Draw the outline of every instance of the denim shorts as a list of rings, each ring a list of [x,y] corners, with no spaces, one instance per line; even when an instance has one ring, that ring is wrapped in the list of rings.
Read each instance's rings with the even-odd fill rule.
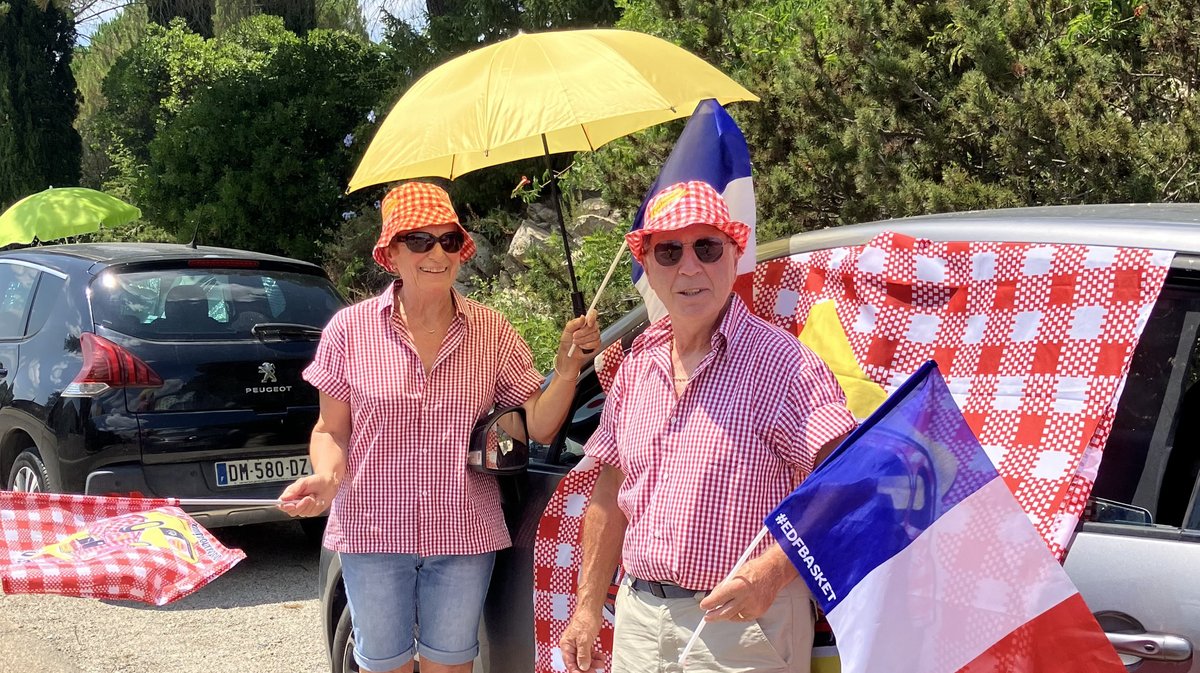
[[[341,553],[341,559],[345,586],[353,624],[356,662],[364,671],[388,671],[404,665],[418,652],[423,659],[447,665],[471,662],[479,654],[478,628],[496,554],[424,556],[400,554],[361,554]]]

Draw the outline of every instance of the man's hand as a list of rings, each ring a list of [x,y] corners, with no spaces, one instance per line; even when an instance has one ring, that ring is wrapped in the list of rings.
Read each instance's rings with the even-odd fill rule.
[[[576,317],[566,323],[560,338],[560,344],[554,365],[561,368],[561,376],[577,376],[584,366],[597,355],[597,350],[601,344],[600,332],[597,323],[598,315],[594,308],[585,316]]]
[[[597,612],[576,609],[561,638],[559,643],[568,673],[582,673],[605,665],[597,647],[601,626],[602,616]]]
[[[706,621],[720,621],[724,620],[748,622],[757,619],[767,612],[780,590],[797,576],[797,571],[777,544],[771,546],[766,553],[745,563],[735,576],[721,583],[700,602],[700,607],[708,611],[705,616]]]

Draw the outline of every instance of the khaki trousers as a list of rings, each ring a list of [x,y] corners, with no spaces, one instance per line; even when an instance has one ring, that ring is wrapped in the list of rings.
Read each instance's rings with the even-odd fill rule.
[[[810,673],[814,623],[810,592],[798,577],[781,590],[767,612],[755,622],[714,622],[706,625],[688,657],[686,673]],[[634,591],[625,580],[617,593],[612,673],[683,673],[684,669],[677,664],[678,658],[704,614],[698,603],[706,594],[701,591],[691,598],[661,599],[647,592]]]

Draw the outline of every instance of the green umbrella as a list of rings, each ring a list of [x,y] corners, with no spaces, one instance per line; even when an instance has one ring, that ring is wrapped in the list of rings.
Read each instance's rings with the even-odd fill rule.
[[[16,203],[0,216],[0,247],[16,243],[30,243],[35,239],[46,241],[98,231],[101,225],[118,226],[132,221],[142,216],[139,209],[105,193],[87,188],[72,187],[68,188],[52,188],[29,196]]]

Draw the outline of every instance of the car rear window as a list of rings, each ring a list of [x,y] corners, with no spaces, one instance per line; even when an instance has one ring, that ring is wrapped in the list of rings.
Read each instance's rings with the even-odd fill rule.
[[[103,273],[91,288],[94,323],[137,338],[179,340],[250,339],[253,325],[264,323],[288,323],[322,328],[344,304],[328,280],[320,276],[278,270],[205,268],[124,272],[110,271]]]

